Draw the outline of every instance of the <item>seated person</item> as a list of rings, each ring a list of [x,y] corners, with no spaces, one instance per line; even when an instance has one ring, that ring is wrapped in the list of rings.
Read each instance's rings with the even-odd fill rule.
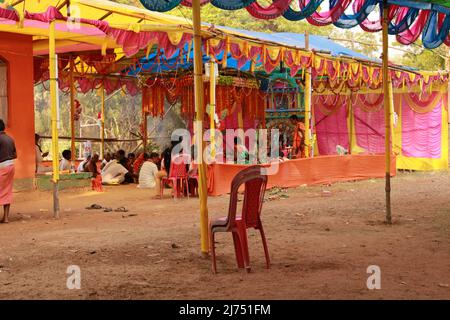
[[[163,151],[162,155],[161,156],[162,161],[161,162],[161,168],[163,171],[164,169],[168,176],[170,173],[170,166],[171,162],[172,154],[173,149],[181,142],[179,141],[171,141],[171,145]]]
[[[102,183],[102,178],[98,165],[99,158],[98,154],[94,154],[94,155],[84,168],[86,168],[86,172],[88,172],[92,173],[92,190],[99,192],[103,192]]]
[[[128,172],[128,170],[116,160],[113,160],[108,163],[103,169],[101,173],[102,179],[103,184],[112,185],[122,184],[125,180],[125,176]]]
[[[129,164],[130,163],[129,159],[125,156],[126,154],[124,150],[120,149],[121,150],[118,150],[116,154],[116,158],[117,162],[123,166],[127,171],[124,181],[121,183],[125,184],[130,183],[134,183],[134,180],[132,171]]]
[[[99,160],[99,156],[98,154],[94,154],[90,160],[86,165],[85,168],[85,172],[89,172],[92,173],[92,177],[94,178],[98,178],[97,177],[100,173],[98,169],[98,164],[97,164]]]
[[[131,169],[133,167],[134,163],[136,160],[136,155],[133,153],[129,153],[128,156],[128,165]]]
[[[157,165],[158,162],[160,161],[158,153],[151,153],[150,157],[144,162],[141,168],[139,175],[139,183],[138,188],[147,188],[154,189],[154,196],[158,198],[161,184],[161,179],[167,176],[165,171],[159,171]]]
[[[106,165],[107,164],[112,160],[112,157],[110,153],[106,153],[106,155],[105,155],[103,160],[101,164],[101,169],[103,169]]]
[[[144,153],[140,153],[138,157],[136,159],[133,164],[133,175],[136,181],[137,182],[138,182],[139,176],[140,171],[142,166],[144,162],[148,160],[149,156],[147,153],[143,152]]]
[[[40,145],[40,139],[41,141],[40,135],[36,134],[35,135],[35,149],[36,169],[36,173],[40,174],[44,174],[48,172],[52,172],[52,168],[51,167],[47,167],[42,164],[44,158],[46,158],[49,154],[49,152],[42,152],[42,149]]]
[[[63,158],[60,162],[59,169],[61,171],[70,171],[71,169],[71,157],[72,155],[70,150],[64,150],[62,153]]]
[[[80,163],[77,169],[78,174],[79,173],[84,172],[86,172],[86,166],[91,159],[91,155],[89,155],[91,154],[87,155],[85,159]]]
[[[128,160],[125,155],[125,151],[121,149],[116,152],[116,156],[115,158],[117,161],[119,163],[126,168],[128,165]]]

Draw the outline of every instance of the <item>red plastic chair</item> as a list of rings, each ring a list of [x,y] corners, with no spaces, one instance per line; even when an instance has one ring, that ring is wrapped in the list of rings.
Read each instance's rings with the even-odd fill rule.
[[[199,185],[199,179],[198,166],[197,164],[193,164],[192,167],[192,172],[189,173],[189,179],[193,180],[195,182],[193,185],[193,190],[191,190],[194,197],[199,195],[198,191]]]
[[[165,184],[169,184],[172,185],[174,198],[178,198],[180,195],[180,191],[183,191],[185,186],[186,187],[188,199],[189,197],[189,189],[188,178],[189,180],[188,172],[185,166],[189,165],[191,159],[190,155],[184,154],[180,154],[182,155],[177,155],[173,157],[171,162],[170,169],[169,177],[162,178],[160,192],[161,199],[163,197],[163,193]],[[180,190],[179,185],[182,189]]]
[[[266,240],[260,216],[265,192],[267,184],[267,175],[262,175],[260,166],[252,166],[238,173],[233,180],[231,186],[230,200],[228,216],[214,221],[210,221],[209,227],[210,231],[210,250],[212,257],[212,267],[213,273],[217,272],[215,249],[215,232],[232,232],[237,264],[239,268],[244,268],[250,273],[248,244],[247,239],[247,228],[253,228],[260,231],[266,260],[266,267],[270,269],[270,259]],[[245,185],[243,204],[241,216],[237,215],[238,191],[242,185]]]

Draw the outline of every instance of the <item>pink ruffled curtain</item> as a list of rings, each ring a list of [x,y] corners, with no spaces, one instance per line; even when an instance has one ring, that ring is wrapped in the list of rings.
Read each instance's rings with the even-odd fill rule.
[[[442,117],[442,99],[438,102],[433,110],[427,113],[420,113],[416,112],[410,107],[405,99],[402,99],[402,151],[404,156],[422,158],[432,158],[436,159],[441,158]],[[425,108],[428,106],[422,106]]]
[[[10,20],[17,21],[21,20],[20,19],[16,11],[2,8],[0,8],[0,18]]]
[[[365,111],[360,106],[355,106],[354,111],[354,117],[356,140],[358,146],[365,149],[367,154],[372,154],[385,153],[385,116],[383,108],[378,108],[370,112]]]
[[[324,111],[328,109],[328,107],[323,105],[323,99],[317,97],[313,97],[315,124],[315,130],[317,137],[318,146],[320,155],[333,155],[337,154],[335,146],[340,145],[347,149],[349,148],[349,141],[347,121],[347,100],[339,99],[340,106],[337,106],[336,109],[330,112]]]

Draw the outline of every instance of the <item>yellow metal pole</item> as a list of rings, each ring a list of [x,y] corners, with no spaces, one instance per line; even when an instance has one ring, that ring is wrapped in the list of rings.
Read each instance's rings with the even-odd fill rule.
[[[202,48],[201,23],[200,0],[193,0],[192,3],[193,21],[194,33],[194,77],[195,97],[196,123],[197,148],[199,155],[199,187],[200,209],[201,239],[201,251],[204,256],[207,256],[209,252],[208,209],[207,204],[208,197],[207,184],[207,169],[206,164],[203,160],[204,143],[202,138],[203,136],[204,100],[203,71]]]
[[[54,20],[50,22],[49,31],[49,58],[50,80],[50,93],[51,115],[52,139],[52,153],[53,175],[53,182],[54,186],[53,191],[54,213],[54,218],[59,218],[59,212],[60,210],[59,205],[58,192],[59,170],[59,164],[58,157],[59,153],[58,146],[58,126],[57,94],[58,94],[56,65],[57,61],[56,56],[56,47],[55,22]]]
[[[390,88],[389,81],[389,59],[388,26],[389,21],[388,16],[388,5],[387,0],[383,0],[383,20],[382,24],[383,28],[382,34],[383,40],[383,87],[384,97],[385,119],[385,142],[386,164],[386,184],[385,188],[386,196],[386,221],[388,224],[392,224],[391,209],[391,201],[390,197],[391,189],[391,184],[390,180],[391,172],[391,111],[390,96],[389,92]]]
[[[71,167],[74,167],[75,163],[76,154],[75,141],[75,93],[74,74],[73,76],[74,70],[74,60],[72,56],[70,56],[70,102],[71,112],[70,116],[71,116],[70,120],[71,130]]]
[[[216,100],[216,83],[215,66],[215,62],[213,57],[211,57],[210,62],[210,135],[211,151],[211,155],[212,159],[215,159],[216,152],[215,147],[215,122]]]
[[[105,91],[104,84],[102,84],[101,89],[101,156],[100,154],[101,159],[104,159],[105,147]]]
[[[305,133],[305,156],[308,157],[310,156],[311,138],[311,130],[310,126],[311,112],[311,97],[312,79],[311,68],[307,68],[305,76]],[[305,49],[309,51],[309,34],[307,30],[305,33]]]

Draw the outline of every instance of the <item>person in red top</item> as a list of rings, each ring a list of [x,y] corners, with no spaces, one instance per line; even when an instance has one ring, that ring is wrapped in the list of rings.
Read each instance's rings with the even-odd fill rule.
[[[305,156],[305,131],[306,131],[304,123],[300,121],[297,115],[292,115],[290,118],[291,123],[295,126],[293,140],[293,144],[292,155],[296,157],[297,158],[304,158]]]

